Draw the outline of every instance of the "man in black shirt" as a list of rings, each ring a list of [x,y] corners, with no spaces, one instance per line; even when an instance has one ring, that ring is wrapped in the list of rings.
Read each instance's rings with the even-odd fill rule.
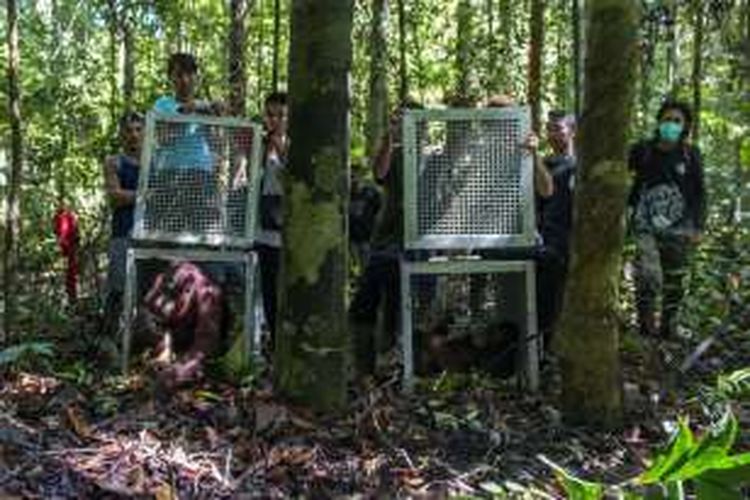
[[[538,262],[537,279],[537,302],[539,330],[543,334],[545,347],[550,344],[556,321],[561,311],[569,257],[569,242],[572,225],[573,199],[575,184],[576,161],[574,153],[575,118],[560,111],[553,111],[548,114],[547,138],[552,151],[551,155],[544,158],[544,164],[552,179],[553,188],[550,195],[540,199],[540,232],[543,241],[542,254]]]
[[[683,286],[690,251],[700,240],[705,220],[705,192],[702,161],[699,149],[687,141],[692,123],[692,112],[688,105],[675,101],[666,101],[657,112],[658,127],[655,136],[632,147],[630,152],[629,167],[634,174],[634,181],[629,200],[629,206],[632,214],[631,223],[637,246],[636,271],[636,301],[640,331],[647,336],[657,333],[655,304],[658,294],[662,291],[662,308],[660,332],[664,338],[675,335],[680,302],[684,293]]]

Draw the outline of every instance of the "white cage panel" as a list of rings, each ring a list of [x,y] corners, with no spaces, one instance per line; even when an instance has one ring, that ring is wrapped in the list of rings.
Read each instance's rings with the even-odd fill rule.
[[[251,246],[255,225],[261,149],[261,127],[249,121],[193,115],[165,115],[152,112],[148,114],[142,157],[142,165],[135,211],[134,238],[140,240],[216,245]]]
[[[144,319],[148,317],[143,301],[158,274],[167,270],[170,266],[182,262],[189,262],[194,264],[220,288],[227,307],[225,311],[230,329],[222,347],[229,349],[241,339],[245,357],[248,361],[253,354],[258,354],[260,347],[258,335],[260,331],[255,325],[255,279],[257,272],[257,256],[251,252],[222,252],[199,250],[153,248],[132,248],[128,250],[127,265],[127,276],[123,307],[122,350],[122,369],[127,372],[133,335],[138,330],[148,330],[148,323]]]
[[[486,248],[532,245],[534,236],[534,214],[533,165],[531,155],[521,147],[529,131],[528,112],[526,108],[488,109],[410,110],[405,114],[403,132],[404,153],[405,241],[407,248],[441,249]]]
[[[539,344],[537,332],[535,277],[534,263],[530,261],[451,261],[401,262],[401,287],[402,300],[401,323],[401,336],[404,371],[404,388],[412,387],[414,374],[418,369],[429,371],[429,356],[424,351],[427,347],[441,344],[450,348],[452,341],[459,348],[448,352],[447,364],[461,364],[461,357],[467,357],[471,368],[496,373],[521,373],[525,386],[531,390],[538,388],[538,364]]]

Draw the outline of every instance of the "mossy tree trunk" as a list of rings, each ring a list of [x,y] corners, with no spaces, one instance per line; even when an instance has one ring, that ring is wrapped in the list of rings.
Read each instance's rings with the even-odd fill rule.
[[[619,340],[619,322],[617,312],[617,296],[624,231],[624,213],[628,182],[626,155],[629,125],[631,119],[637,57],[638,9],[637,0],[592,0],[587,3],[587,50],[584,112],[580,135],[579,154],[580,164],[574,206],[574,223],[571,264],[557,346],[560,355],[563,378],[562,406],[566,417],[572,422],[612,427],[620,423],[622,410],[618,346]]]
[[[388,123],[388,80],[387,76],[388,62],[387,40],[388,34],[388,21],[389,15],[388,0],[372,0],[372,21],[369,44],[370,62],[369,87],[367,126],[367,148],[366,153],[369,158],[373,157],[378,146],[378,141],[382,138]]]
[[[349,128],[349,74],[352,57],[351,32],[354,0],[293,0],[289,74],[291,146],[285,182],[285,217],[280,288],[280,306],[276,348],[277,387],[284,396],[320,411],[336,410],[345,404],[346,388],[345,365],[348,350],[345,293],[347,281],[347,219]]]
[[[407,61],[407,25],[405,0],[397,0],[399,39],[398,37],[399,49],[399,99],[400,103],[406,102],[409,96],[409,87]]]

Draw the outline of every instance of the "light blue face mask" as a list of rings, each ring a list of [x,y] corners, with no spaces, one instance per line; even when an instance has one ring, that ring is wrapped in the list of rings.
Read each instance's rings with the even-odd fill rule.
[[[664,122],[660,123],[658,131],[659,131],[659,138],[665,141],[674,143],[678,142],[682,134],[683,130],[682,124],[669,121]]]

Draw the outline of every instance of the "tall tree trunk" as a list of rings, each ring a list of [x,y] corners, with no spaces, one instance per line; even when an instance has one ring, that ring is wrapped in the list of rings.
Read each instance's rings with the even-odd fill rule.
[[[692,135],[693,141],[698,142],[700,137],[700,112],[702,104],[703,55],[704,23],[704,8],[702,0],[692,0],[692,10],[694,25],[694,37],[693,54],[692,77],[693,111],[694,115]]]
[[[264,52],[265,37],[264,20],[265,13],[264,4],[264,0],[258,0],[257,6],[258,26],[258,33],[256,51],[256,62],[257,94],[258,105],[261,111],[265,96],[265,90],[263,86]]]
[[[124,109],[127,111],[132,111],[134,107],[135,83],[135,42],[133,34],[135,13],[133,12],[134,6],[130,5],[126,7],[123,19],[122,29],[124,56],[123,67],[123,97]]]
[[[498,65],[498,80],[501,93],[509,93],[511,90],[511,81],[508,68],[512,68],[513,62],[510,56],[512,54],[511,47],[513,43],[513,30],[514,18],[511,0],[499,0],[499,10],[498,23],[501,33],[498,35],[501,40],[501,45],[499,51],[502,55]]]
[[[246,21],[248,10],[248,0],[231,0],[230,5],[231,22],[230,23],[228,61],[229,73],[228,77],[230,90],[229,103],[231,111],[234,116],[245,116],[246,86],[246,65],[245,61]]]
[[[497,39],[495,35],[495,0],[485,0],[485,15],[487,22],[487,37],[485,42],[487,53],[487,67],[483,84],[487,96],[494,94],[498,92],[497,85],[497,70],[498,60]]]
[[[566,417],[572,421],[611,427],[620,422],[622,412],[618,344],[617,288],[624,231],[623,217],[628,186],[628,173],[625,159],[634,93],[634,79],[637,60],[638,20],[638,0],[590,0],[587,4],[587,44],[585,106],[581,130],[580,167],[575,200],[572,257],[558,342],[563,378],[562,404]]]
[[[407,42],[406,38],[407,32],[407,24],[405,4],[405,0],[397,0],[398,14],[399,42],[399,100],[402,104],[407,101],[409,94],[407,58]]]
[[[17,303],[17,290],[18,238],[20,231],[20,195],[22,180],[23,143],[22,134],[20,87],[19,69],[20,61],[18,22],[18,10],[16,0],[7,0],[7,36],[8,58],[7,64],[8,90],[8,107],[11,131],[11,167],[7,193],[3,261],[4,303],[5,308],[4,327],[0,333],[0,344],[5,344],[14,332]]]
[[[349,168],[349,76],[352,60],[351,34],[353,18],[353,0],[293,0],[289,74],[290,108],[290,150],[285,190],[285,221],[283,236],[280,307],[276,349],[277,387],[285,396],[321,411],[341,409],[346,401],[346,363],[348,348],[347,320],[345,303],[347,280],[347,208]]]
[[[678,81],[677,76],[678,52],[678,38],[677,34],[678,26],[677,22],[678,10],[678,3],[674,0],[667,0],[666,4],[672,21],[667,28],[668,40],[666,48],[667,52],[666,57],[666,70],[667,92],[672,95],[675,93]]]
[[[582,37],[581,0],[572,0],[572,13],[571,17],[572,21],[573,43],[573,65],[574,109],[576,117],[581,117],[582,89],[582,69],[583,65],[582,50]]]
[[[456,69],[457,73],[456,86],[456,95],[460,101],[465,101],[472,97],[472,79],[471,75],[472,69],[472,45],[475,41],[472,36],[473,28],[473,13],[471,0],[459,0],[456,13],[457,21],[456,52]]]
[[[544,45],[544,34],[545,0],[532,0],[531,8],[530,27],[531,38],[529,51],[528,90],[528,101],[531,107],[532,123],[532,129],[538,134],[540,133],[541,123],[542,57]]]
[[[388,114],[387,42],[389,13],[388,8],[388,0],[372,0],[372,22],[369,47],[370,55],[369,96],[368,107],[366,153],[369,158],[373,157],[379,141],[383,135],[387,126]]]
[[[279,63],[280,49],[281,27],[281,11],[280,0],[274,0],[274,16],[273,41],[272,64],[272,89],[274,92],[278,91],[279,83]]]
[[[109,56],[110,70],[110,76],[109,80],[110,88],[110,101],[109,105],[110,109],[111,130],[116,131],[119,112],[119,105],[118,101],[119,95],[118,81],[119,67],[119,59],[118,55],[119,51],[119,17],[117,9],[117,0],[108,0],[108,7],[110,43],[110,52]]]

